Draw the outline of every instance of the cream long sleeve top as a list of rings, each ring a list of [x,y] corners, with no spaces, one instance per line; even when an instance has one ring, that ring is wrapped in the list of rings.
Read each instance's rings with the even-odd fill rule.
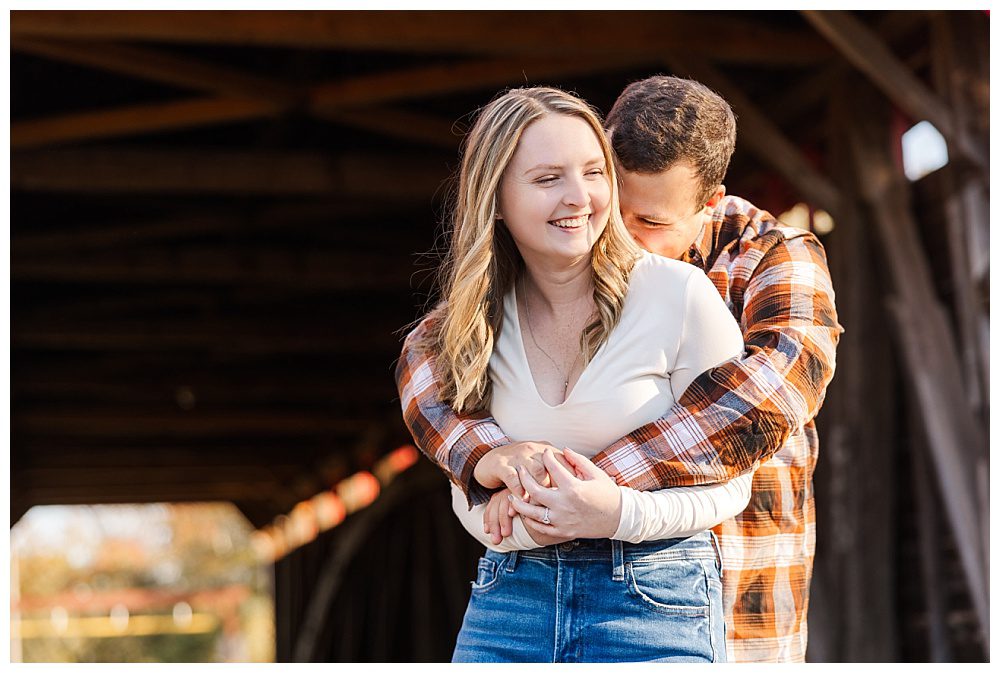
[[[538,395],[523,346],[514,289],[505,297],[503,325],[489,363],[493,390],[491,414],[513,441],[546,441],[591,457],[634,429],[662,417],[699,374],[741,354],[744,342],[737,323],[707,276],[692,265],[644,252],[632,271],[620,321],[591,360],[562,404],[550,406]],[[710,528],[742,511],[749,502],[753,469],[725,483],[642,492],[621,486],[622,512],[614,539],[633,542],[688,536]],[[494,546],[483,530],[483,504],[469,509],[464,494],[452,484],[453,509],[467,531],[487,547],[499,551],[523,550],[540,547],[530,536],[519,516],[514,519],[513,534]]]

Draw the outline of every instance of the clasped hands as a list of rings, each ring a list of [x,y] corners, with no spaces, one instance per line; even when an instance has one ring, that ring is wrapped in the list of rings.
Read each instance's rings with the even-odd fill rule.
[[[618,528],[621,512],[621,492],[614,480],[586,458],[568,448],[561,450],[545,442],[515,442],[492,450],[476,463],[474,478],[486,488],[505,487],[492,496],[484,512],[484,529],[495,545],[512,534],[514,517],[520,516],[528,532],[536,543],[545,546],[579,538],[610,538]]]

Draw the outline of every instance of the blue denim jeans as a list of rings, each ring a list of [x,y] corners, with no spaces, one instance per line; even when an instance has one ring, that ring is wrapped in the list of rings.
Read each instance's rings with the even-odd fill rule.
[[[632,544],[608,540],[579,540],[528,551],[501,553],[490,550],[479,560],[477,576],[453,656],[453,662],[615,662],[630,661],[725,662],[726,653],[721,578],[721,560],[713,533],[707,531],[691,537]]]

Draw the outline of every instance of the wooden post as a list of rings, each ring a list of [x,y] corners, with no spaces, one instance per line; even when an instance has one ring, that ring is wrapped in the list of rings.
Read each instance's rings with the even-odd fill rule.
[[[828,164],[842,196],[834,230],[823,239],[837,296],[837,313],[844,330],[837,349],[837,372],[817,421],[820,437],[820,454],[815,477],[817,508],[817,552],[813,585],[817,590],[810,602],[809,629],[809,661],[894,661],[899,659],[893,587],[896,583],[893,544],[897,467],[893,405],[894,372],[891,345],[883,326],[886,319],[884,307],[872,293],[880,284],[873,233],[860,208],[860,198],[851,178],[854,169],[847,151],[846,128],[849,123],[849,81],[843,72],[828,87],[830,137],[834,138]]]
[[[980,523],[983,514],[977,496],[977,457],[986,451],[983,429],[967,405],[959,373],[961,369],[954,338],[932,284],[927,261],[912,218],[905,180],[893,164],[889,150],[889,134],[886,122],[880,123],[880,111],[885,109],[874,96],[856,92],[856,105],[851,137],[851,147],[864,196],[870,207],[894,294],[888,303],[905,364],[905,373],[920,402],[921,419],[934,459],[935,473],[939,481],[947,515],[960,551],[963,569],[980,627],[985,635],[989,633],[989,593]]]
[[[946,603],[940,580],[942,573],[940,537],[937,533],[940,527],[939,503],[934,494],[936,490],[928,460],[926,442],[915,422],[913,436],[919,438],[910,453],[913,460],[912,478],[916,507],[920,566],[928,629],[928,645],[930,662],[946,662],[951,660],[951,651],[945,617]]]
[[[984,391],[989,385],[985,378],[985,364],[988,360],[988,344],[980,343],[978,325],[980,314],[977,298],[976,275],[970,257],[975,254],[972,242],[977,240],[976,231],[984,226],[981,219],[986,213],[977,212],[976,194],[979,190],[978,177],[950,166],[942,172],[946,202],[947,230],[961,346],[969,402],[977,413],[982,414],[984,410]],[[940,95],[949,102],[956,118],[965,127],[967,105],[956,81],[958,76],[955,49],[955,33],[951,17],[946,13],[939,13],[933,18],[934,57],[932,62],[936,87]]]

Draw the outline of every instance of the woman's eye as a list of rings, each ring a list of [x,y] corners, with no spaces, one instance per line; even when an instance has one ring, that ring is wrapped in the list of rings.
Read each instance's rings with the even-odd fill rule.
[[[535,182],[544,184],[545,183],[549,183],[554,182],[557,178],[557,176],[544,176],[537,179]]]
[[[604,170],[602,169],[593,169],[586,174],[591,175],[604,175]]]

